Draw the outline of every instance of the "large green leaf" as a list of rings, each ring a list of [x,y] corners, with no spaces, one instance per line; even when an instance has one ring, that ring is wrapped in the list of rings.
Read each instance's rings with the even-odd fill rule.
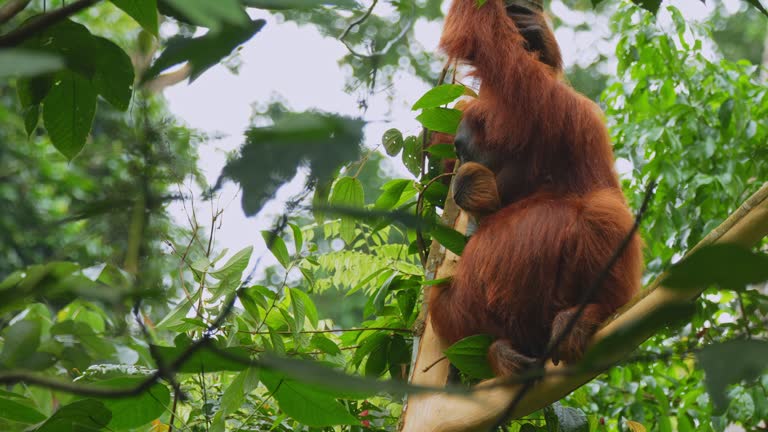
[[[385,149],[386,153],[390,156],[395,156],[399,153],[402,148],[404,142],[402,133],[397,129],[393,128],[386,131],[385,132],[382,137],[382,143]]]
[[[258,20],[250,21],[240,26],[227,26],[219,31],[211,31],[202,36],[191,38],[180,36],[173,37],[167,42],[166,47],[157,59],[143,76],[143,80],[147,81],[155,77],[168,68],[181,63],[188,62],[191,68],[190,81],[194,80],[211,67],[215,65],[225,57],[231,54],[234,49],[247,41],[264,27],[265,22],[262,18]]]
[[[50,91],[44,100],[43,118],[45,126],[56,149],[71,161],[81,151],[84,146],[94,118],[96,106],[96,92],[89,81],[74,73],[65,70],[58,75],[59,80]]]
[[[729,385],[738,383],[742,381],[753,381],[761,376],[768,367],[768,342],[757,340],[734,340],[718,344],[710,345],[704,348],[696,355],[699,363],[705,372],[705,383],[716,410],[722,411],[728,406],[726,394],[726,390]]]
[[[261,374],[262,382],[274,395],[282,410],[294,419],[306,425],[318,427],[344,424],[355,425],[359,424],[359,420],[350,414],[346,408],[333,397],[318,391],[312,387],[273,371],[263,370]]]
[[[317,8],[328,5],[344,9],[356,9],[360,5],[354,0],[241,0],[244,5],[255,8],[273,10],[300,9],[310,9]]]
[[[164,0],[163,2],[166,8],[171,7],[174,16],[181,15],[194,24],[211,29],[211,31],[217,31],[231,27],[245,26],[248,22],[248,16],[238,0],[219,0],[215,1],[205,0]]]
[[[466,236],[451,228],[443,225],[437,225],[431,230],[431,235],[442,245],[447,249],[457,255],[461,255],[468,240]]]
[[[461,110],[435,107],[437,108],[428,108],[424,109],[417,119],[423,126],[430,130],[451,134],[455,134],[461,119],[462,114]]]
[[[113,414],[108,426],[113,430],[124,430],[138,428],[147,424],[160,417],[170,405],[170,391],[164,384],[155,384],[146,391],[137,396],[116,398],[107,398],[99,399]],[[118,389],[134,388],[146,379],[146,375],[127,375],[120,377],[115,377],[98,381],[92,381],[95,385]]]
[[[241,371],[248,367],[241,362],[231,360],[220,355],[216,351],[203,346],[193,354],[178,368],[178,372],[189,373],[232,371]],[[167,347],[159,346],[155,347],[156,351],[165,364],[170,364],[185,354],[188,347],[192,342],[184,333],[176,337],[175,342],[176,346],[172,347]],[[244,359],[249,358],[247,349],[239,347],[230,347],[228,348],[217,348],[229,355]]]
[[[3,331],[4,343],[3,349],[0,355],[0,363],[8,367],[23,367],[30,357],[36,353],[40,344],[41,330],[41,323],[34,320],[25,319],[19,321],[8,327]]]
[[[304,315],[310,322],[313,326],[317,326],[319,317],[317,309],[314,303],[307,293],[298,288],[290,288],[289,290],[291,303],[295,313],[297,309],[301,309]]]
[[[655,15],[657,13],[661,3],[661,0],[632,0],[633,3]]]
[[[100,432],[108,425],[112,417],[110,410],[105,406],[103,402],[91,399],[84,399],[65,405],[60,408],[42,424],[33,430],[36,432]]]
[[[405,139],[403,147],[403,152],[401,158],[403,163],[410,173],[417,177],[420,175],[422,166],[422,154],[423,148],[422,141],[414,136],[410,136]]]
[[[259,370],[255,368],[247,368],[238,374],[222,394],[220,408],[224,416],[234,412],[244,403],[247,395],[258,386],[259,380]]]
[[[249,246],[235,253],[225,264],[215,271],[208,273],[213,277],[220,280],[231,279],[240,280],[243,272],[246,269],[251,257],[253,249],[253,246]]]
[[[58,70],[65,66],[61,57],[55,54],[24,49],[5,49],[0,51],[0,78],[17,77],[36,76],[41,74]]]
[[[291,260],[287,247],[283,239],[277,234],[269,230],[265,230],[260,232],[268,248],[273,255],[284,268],[287,268]]]
[[[488,362],[488,350],[493,340],[492,336],[486,335],[475,335],[463,339],[450,346],[444,352],[451,364],[470,377],[483,379],[493,377],[493,373]]]
[[[351,177],[342,177],[336,181],[331,192],[330,201],[331,206],[341,208],[362,208],[364,204],[364,191],[362,183],[357,178]],[[342,215],[341,219],[340,236],[347,244],[351,244],[355,236],[356,219],[349,215]]]
[[[106,100],[117,109],[125,111],[129,105],[133,90],[133,85],[135,76],[132,62],[129,56],[118,46],[110,40],[99,37],[93,37],[92,48],[96,72],[93,78],[93,85],[96,91]]]
[[[46,416],[30,406],[32,404],[23,404],[16,400],[12,400],[5,397],[0,397],[0,419],[4,419],[19,423],[32,424],[38,423],[46,419]],[[18,398],[22,401],[26,401],[28,399],[21,397]]]
[[[315,113],[283,113],[275,122],[273,126],[261,128],[252,128],[247,133],[247,141],[241,150],[240,157],[230,161],[225,167],[217,185],[220,186],[225,178],[231,179],[239,183],[243,190],[242,202],[244,211],[249,215],[257,213],[265,201],[272,197],[279,187],[294,177],[300,167],[309,167],[309,184],[321,184],[331,179],[341,165],[358,157],[362,136],[362,121],[332,115]]]
[[[465,88],[463,85],[453,84],[444,84],[433,88],[426,93],[413,105],[412,109],[414,110],[439,107],[453,101],[461,96],[465,93]]]
[[[111,0],[113,4],[114,4],[125,12],[138,22],[145,30],[158,37],[158,19],[157,0]]]
[[[756,253],[737,245],[729,244],[716,244],[701,248],[677,264],[670,268],[669,273],[663,282],[665,287],[685,290],[692,289],[703,289],[713,285],[726,289],[743,289],[746,285],[759,283],[768,280],[768,254]]]

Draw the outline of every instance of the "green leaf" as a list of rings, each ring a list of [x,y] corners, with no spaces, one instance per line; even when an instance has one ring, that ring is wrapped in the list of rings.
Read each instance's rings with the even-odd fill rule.
[[[635,341],[639,344],[650,336],[664,328],[672,328],[689,323],[691,317],[695,311],[695,306],[689,302],[669,304],[656,308],[642,319],[633,320],[620,327],[589,349],[582,360],[583,365],[601,368],[609,366],[617,354],[627,347],[630,341]]]
[[[362,208],[364,205],[364,191],[362,183],[356,178],[352,177],[342,177],[336,181],[333,187],[330,198],[330,205],[334,207],[345,208]],[[342,215],[341,219],[340,236],[349,246],[355,238],[355,233],[356,221],[354,217],[347,215]]]
[[[650,12],[655,15],[657,13],[661,3],[661,0],[632,0],[633,3],[642,8]]]
[[[29,424],[38,423],[46,419],[46,416],[35,409],[29,406],[7,398],[0,397],[0,419],[5,419],[14,422]]]
[[[39,321],[26,319],[17,322],[3,330],[4,344],[3,349],[0,355],[0,363],[10,368],[17,367],[24,367],[29,358],[35,354],[40,344],[40,340],[42,327]]]
[[[56,149],[70,160],[77,156],[84,146],[93,121],[96,107],[96,92],[89,81],[69,71],[59,73],[59,82],[54,85],[44,100],[43,118],[45,126]]]
[[[237,295],[244,307],[247,313],[257,322],[261,320],[261,313],[259,308],[266,310],[268,307],[267,301],[263,294],[263,289],[267,288],[259,285],[246,288],[242,288],[237,291]]]
[[[393,128],[386,131],[383,135],[382,139],[382,143],[386,151],[389,156],[396,156],[400,151],[403,147],[403,134],[397,129]]]
[[[364,372],[366,376],[376,378],[382,376],[388,368],[388,362],[387,364],[389,347],[391,339],[387,338],[384,343],[377,345],[370,353],[366,361]]]
[[[271,231],[265,230],[260,232],[261,233],[266,245],[281,265],[287,269],[291,261],[287,247],[283,239],[277,234]]]
[[[404,381],[408,378],[404,374],[409,363],[410,363],[412,352],[402,335],[398,334],[394,334],[391,339],[387,354],[387,362],[389,366],[389,371],[392,378]]]
[[[450,251],[459,256],[461,255],[468,240],[466,236],[453,229],[443,225],[436,225],[431,232],[432,237],[436,239],[440,244]]]
[[[319,427],[345,424],[358,425],[360,421],[350,414],[345,407],[334,398],[298,381],[286,377],[280,373],[269,370],[263,370],[261,374],[262,381],[278,402],[281,409],[292,418],[305,425]]]
[[[112,414],[101,401],[90,399],[84,399],[62,406],[50,417],[42,424],[33,430],[36,432],[70,432],[74,431],[83,432],[100,432],[108,425],[112,417]]]
[[[729,244],[714,244],[697,250],[677,264],[670,268],[668,275],[662,284],[669,288],[685,290],[694,289],[703,289],[713,285],[726,289],[740,290],[749,284],[754,284],[768,280],[768,254],[756,253],[737,245]]]
[[[456,109],[440,108],[425,108],[422,112],[416,119],[425,127],[430,130],[451,134],[455,134],[462,116],[462,112]]]
[[[259,380],[259,370],[256,368],[247,368],[238,374],[224,391],[221,397],[220,408],[224,416],[231,414],[241,407],[246,400],[246,396],[258,386]]]
[[[248,22],[248,16],[243,8],[237,0],[218,0],[213,2],[209,0],[165,0],[165,2],[175,10],[197,25],[211,29],[211,31],[216,31],[233,27],[245,26]]]
[[[738,383],[742,381],[752,382],[760,377],[768,367],[768,342],[756,340],[734,340],[726,342],[707,346],[696,354],[699,363],[705,373],[705,382],[707,390],[711,397],[716,410],[722,412],[728,405],[726,390],[729,385]]]
[[[330,339],[320,334],[316,334],[312,336],[310,343],[311,346],[325,353],[333,355],[337,355],[341,354],[341,351],[337,344]]]
[[[452,345],[443,352],[453,365],[468,376],[481,379],[490,378],[494,376],[487,359],[488,355],[488,350],[494,339],[488,335],[475,335],[463,339]]]
[[[25,129],[28,137],[32,135],[36,128],[39,122],[40,112],[40,105],[34,105],[23,109],[23,113]]]
[[[146,391],[139,395],[130,397],[99,399],[112,414],[108,427],[112,430],[124,430],[138,428],[147,424],[161,416],[170,404],[170,391],[164,384],[155,384]],[[119,389],[134,388],[145,380],[147,376],[123,376],[96,382],[96,385]]]
[[[221,187],[224,179],[231,179],[239,183],[243,190],[242,199],[243,209],[248,216],[258,212],[264,203],[273,196],[279,187],[295,177],[301,167],[309,167],[308,181],[319,185],[317,190],[321,193],[322,186],[336,175],[340,166],[358,157],[363,136],[362,129],[364,122],[343,117],[316,113],[281,113],[272,127],[252,128],[247,133],[247,143],[241,148],[240,157],[230,161],[225,167],[216,187]]]
[[[768,10],[761,4],[760,0],[746,0],[749,4],[758,9],[763,15],[768,16]]]
[[[295,247],[296,255],[300,255],[303,247],[303,236],[301,227],[293,223],[287,224],[290,226],[293,233]]]
[[[418,177],[421,173],[422,161],[422,143],[414,136],[410,136],[404,140],[404,150],[402,154],[402,161],[411,174]]]
[[[454,144],[450,143],[443,143],[429,146],[426,150],[429,154],[438,158],[445,159],[456,159],[457,157]]]
[[[296,308],[302,309],[303,313],[309,320],[313,327],[317,326],[318,322],[318,312],[314,303],[307,293],[297,288],[291,288],[289,289],[292,305],[295,305],[294,309],[294,313],[296,313]],[[303,326],[303,318],[301,323]]]
[[[50,72],[56,71],[64,67],[64,62],[62,58],[56,54],[24,49],[4,49],[0,51],[0,78],[19,77],[35,76]]]
[[[462,96],[465,92],[465,88],[463,85],[453,84],[444,84],[433,88],[426,93],[413,105],[412,110],[414,110],[439,107],[453,101]]]
[[[379,196],[374,204],[374,209],[381,210],[390,210],[396,206],[401,200],[401,198],[408,187],[413,185],[413,181],[405,179],[396,179],[388,182],[381,188],[385,191]]]
[[[177,372],[190,373],[232,371],[243,371],[247,366],[240,362],[231,360],[220,355],[215,351],[203,346],[188,358],[181,366]],[[176,346],[172,347],[156,346],[155,349],[159,356],[165,364],[170,364],[180,357],[185,351],[191,342],[185,334],[182,334],[175,339]],[[248,351],[244,348],[240,347],[230,347],[228,348],[216,348],[228,353],[229,355],[244,359],[249,359]]]
[[[93,37],[92,48],[94,61],[96,68],[92,83],[96,91],[115,108],[124,111],[128,109],[132,95],[135,76],[132,62],[130,58],[118,45],[107,39],[99,37]]]
[[[158,19],[157,0],[111,0],[117,7],[121,9],[135,20],[148,32],[155,36],[159,36],[158,31]]]
[[[189,299],[185,298],[159,322],[156,326],[157,329],[168,329],[182,323],[182,319],[186,317],[190,309],[195,306],[194,304],[200,296],[200,292],[198,289]]]
[[[243,4],[249,7],[271,10],[277,10],[300,9],[304,10],[318,8],[326,5],[348,10],[354,10],[359,7],[355,0],[241,0]]]
[[[735,102],[733,98],[728,98],[720,107],[718,113],[718,117],[720,121],[722,131],[727,130],[731,122]]]
[[[208,273],[213,277],[219,280],[231,279],[232,280],[240,280],[244,271],[249,263],[253,249],[253,246],[249,246],[239,251],[235,254],[220,268],[215,271]]]
[[[220,31],[211,31],[202,36],[191,38],[180,36],[175,36],[168,41],[165,49],[143,76],[142,81],[146,82],[154,78],[165,70],[181,63],[188,62],[191,68],[190,81],[193,81],[203,73],[229,55],[240,45],[246,42],[263,28],[265,24],[265,20],[260,20],[249,21],[243,25],[227,26]],[[194,3],[207,0],[172,0],[177,1]],[[212,5],[218,4],[220,2],[208,2]]]
[[[559,428],[558,430],[562,432],[589,432],[589,421],[583,411],[579,409],[571,407],[563,407],[559,402],[552,405],[558,424]]]

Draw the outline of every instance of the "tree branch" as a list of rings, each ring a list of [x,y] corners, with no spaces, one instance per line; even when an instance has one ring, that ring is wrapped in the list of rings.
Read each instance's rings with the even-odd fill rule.
[[[3,24],[7,22],[24,10],[31,1],[32,0],[10,0],[1,6],[0,7],[0,24]]]
[[[67,18],[97,3],[100,0],[78,0],[68,5],[50,12],[37,16],[21,26],[9,32],[4,35],[0,36],[0,48],[4,48],[17,46],[29,38]]]

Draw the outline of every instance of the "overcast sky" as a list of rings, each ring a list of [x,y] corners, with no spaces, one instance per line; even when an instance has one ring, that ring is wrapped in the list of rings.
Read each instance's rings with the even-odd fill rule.
[[[311,25],[300,27],[291,22],[278,23],[274,17],[263,11],[252,10],[252,16],[267,19],[266,28],[244,45],[240,53],[241,66],[237,76],[222,66],[212,68],[190,85],[181,83],[165,91],[172,112],[196,129],[213,134],[221,134],[225,137],[200,146],[200,167],[211,185],[215,182],[225,162],[225,152],[238,148],[252,113],[252,106],[263,105],[276,98],[286,101],[289,108],[295,111],[314,109],[363,118],[369,122],[365,129],[365,146],[372,147],[379,145],[382,132],[394,126],[405,133],[417,134],[420,128],[410,107],[430,86],[405,72],[400,74],[391,93],[375,95],[368,99],[368,110],[364,113],[358,108],[357,95],[344,93],[345,78],[350,72],[339,66],[338,60],[346,54],[346,49],[338,40],[324,37]],[[237,186],[230,182],[222,189],[218,203],[225,208],[223,223],[216,233],[218,249],[229,248],[230,254],[251,244],[255,247],[254,256],[263,255],[265,248],[259,231],[269,228],[274,217],[282,212],[282,202],[301,187],[302,182],[298,179],[280,190],[276,199],[269,203],[259,216],[247,219],[242,211]],[[567,66],[577,62],[589,64],[600,52],[610,55],[613,51],[612,41],[604,42],[600,37],[610,34],[606,22],[588,21],[593,30],[576,34],[569,28],[560,28],[556,34]],[[427,51],[436,51],[442,23],[427,23],[422,21],[415,24],[415,36]],[[687,18],[697,20],[705,17],[709,7],[696,0],[671,1]],[[591,19],[589,14],[573,13],[556,1],[552,5],[552,13],[574,27]],[[210,203],[201,203],[197,195],[197,214],[202,224],[210,220],[211,208]],[[187,218],[181,205],[177,202],[170,210],[179,223],[186,224]],[[396,163],[390,168],[404,177],[408,173]],[[663,11],[659,18],[660,26],[670,20]],[[270,257],[261,263],[266,265],[276,262]]]

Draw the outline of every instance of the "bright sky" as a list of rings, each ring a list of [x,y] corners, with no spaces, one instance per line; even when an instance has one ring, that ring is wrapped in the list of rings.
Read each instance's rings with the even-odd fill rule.
[[[365,130],[365,145],[370,148],[379,144],[383,132],[393,126],[406,133],[417,134],[420,128],[410,107],[430,86],[407,73],[401,73],[395,80],[394,93],[374,95],[368,99],[368,110],[364,113],[358,108],[357,95],[344,93],[345,77],[350,73],[338,66],[338,60],[346,54],[346,49],[338,40],[323,37],[310,25],[300,27],[290,22],[278,23],[276,19],[263,11],[255,11],[251,14],[268,20],[265,29],[244,45],[240,55],[242,65],[237,76],[222,66],[213,67],[191,85],[179,84],[165,91],[172,111],[192,127],[213,134],[223,134],[224,138],[212,141],[200,147],[200,166],[211,185],[215,182],[224,165],[226,152],[236,149],[243,141],[243,132],[249,123],[253,104],[260,107],[276,97],[287,102],[288,107],[295,111],[315,109],[363,118],[369,122]],[[246,218],[242,211],[237,186],[229,181],[221,192],[219,202],[226,207],[221,227],[216,233],[216,248],[229,248],[230,254],[250,245],[254,246],[254,258],[264,254],[266,248],[259,232],[270,228],[271,223],[283,210],[282,202],[301,187],[302,181],[298,179],[280,190],[276,199],[270,202],[258,217]],[[576,34],[570,29],[561,29],[556,33],[567,66],[575,62],[588,63],[599,53],[610,55],[613,51],[613,41],[603,42],[600,37],[610,33],[606,22],[589,22],[592,32]],[[416,37],[426,50],[436,51],[441,27],[440,23],[417,22],[415,26]],[[688,19],[702,20],[711,8],[697,1],[680,0],[671,2],[682,11]],[[552,5],[552,13],[573,27],[588,20],[590,15],[572,12],[556,0]],[[198,216],[201,224],[209,224],[211,204],[199,202],[199,190],[195,190]],[[181,204],[175,203],[170,210],[179,223],[186,224],[187,219]],[[394,162],[390,168],[405,177],[407,172]],[[670,21],[668,15],[662,11],[659,17],[660,26]],[[275,263],[271,256],[265,256],[264,265]]]

